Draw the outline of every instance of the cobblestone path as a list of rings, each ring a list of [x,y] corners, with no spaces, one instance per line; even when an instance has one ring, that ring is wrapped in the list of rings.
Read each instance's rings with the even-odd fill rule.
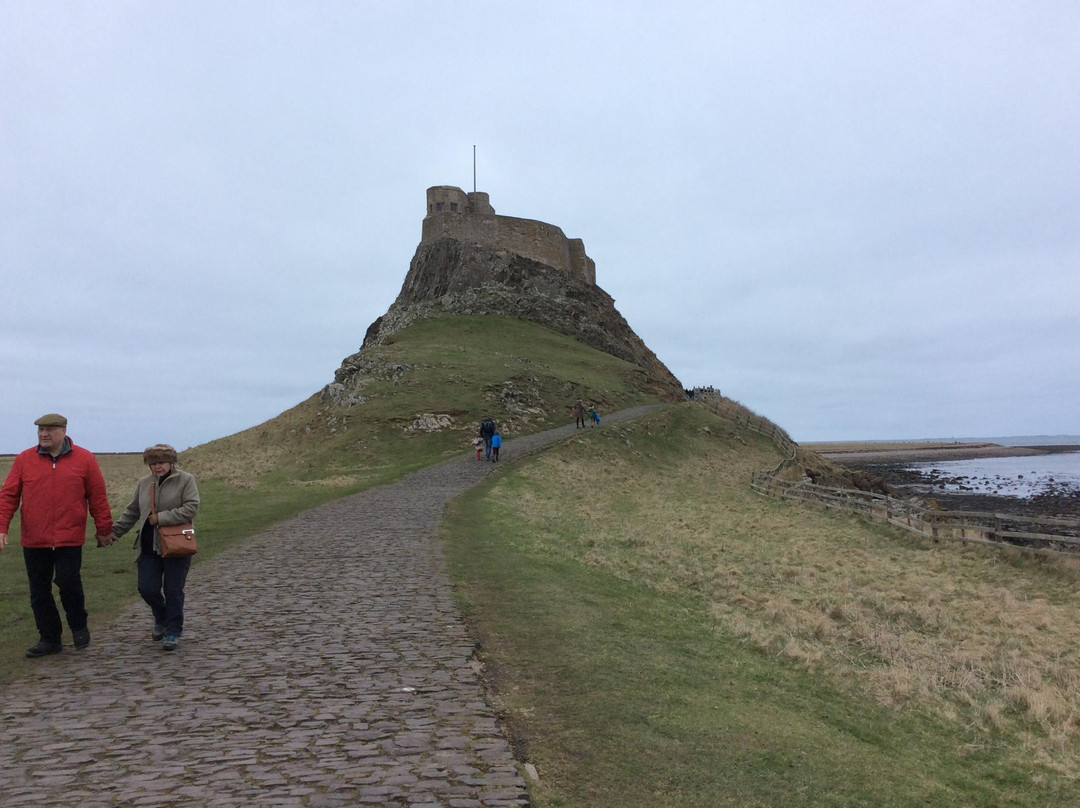
[[[398,482],[320,507],[276,526],[208,563],[196,563],[189,578],[185,635],[178,651],[169,655],[149,639],[150,613],[140,601],[108,627],[95,629],[91,648],[37,660],[37,676],[15,681],[0,688],[0,803],[6,808],[21,806],[444,806],[458,808],[528,805],[527,790],[498,721],[487,703],[469,635],[452,597],[436,535],[445,504],[497,468],[467,455],[426,469]],[[575,434],[572,425],[505,443],[506,461]],[[656,407],[642,407],[605,417],[604,426],[636,417]]]

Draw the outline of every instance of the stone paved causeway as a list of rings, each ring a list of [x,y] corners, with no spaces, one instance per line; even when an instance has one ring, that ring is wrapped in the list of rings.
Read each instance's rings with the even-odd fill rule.
[[[35,675],[0,687],[0,806],[30,806],[433,806],[476,808],[528,805],[526,786],[496,716],[487,703],[471,638],[453,601],[436,532],[446,503],[497,467],[465,455],[399,481],[313,510],[271,529],[210,562],[196,563],[189,578],[186,632],[179,651],[169,655],[149,640],[150,614],[140,601],[107,628],[96,624],[91,648],[38,660]],[[575,434],[573,425],[506,442],[506,461]],[[634,418],[655,407],[613,413],[603,425]]]

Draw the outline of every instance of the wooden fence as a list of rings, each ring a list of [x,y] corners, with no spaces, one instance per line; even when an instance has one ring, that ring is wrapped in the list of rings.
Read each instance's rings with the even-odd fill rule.
[[[724,418],[759,434],[766,436],[774,443],[785,457],[784,465],[793,462],[797,455],[798,446],[785,431],[769,420],[752,412],[736,402],[718,395],[699,398],[707,408]]]
[[[780,473],[797,461],[799,447],[786,432],[768,420],[755,414],[733,401],[717,397],[706,402],[706,406],[719,415],[772,439],[785,458],[773,469],[752,474],[751,488],[758,493],[809,502],[820,506],[859,514],[871,520],[889,524],[938,540],[952,540],[998,546],[1017,546],[1034,551],[1080,553],[1080,517],[1064,517],[1022,516],[1017,514],[955,511],[927,508],[915,502],[861,490],[817,485],[807,481],[794,482],[780,479]]]
[[[754,472],[751,482],[752,489],[760,493],[805,501],[821,506],[857,513],[875,521],[884,522],[938,540],[942,539],[994,545],[1020,546],[1031,550],[1080,553],[1080,518],[1029,516],[1015,514],[942,510],[923,507],[915,502],[860,490],[822,486],[806,482],[793,482],[777,479],[778,468],[771,471]]]

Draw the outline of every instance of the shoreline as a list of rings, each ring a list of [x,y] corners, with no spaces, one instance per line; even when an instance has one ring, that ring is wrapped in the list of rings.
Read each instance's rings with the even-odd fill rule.
[[[945,490],[942,485],[949,483],[963,487],[968,479],[962,475],[945,477],[909,468],[912,463],[960,461],[986,458],[1039,456],[1080,451],[1080,445],[1011,446],[983,443],[926,445],[917,443],[875,444],[845,443],[803,447],[844,468],[880,477],[891,495],[900,498],[931,502],[944,509],[954,511],[1007,513],[1016,515],[1080,517],[1080,487],[1060,482],[1050,490],[1027,497],[985,493],[968,490]]]

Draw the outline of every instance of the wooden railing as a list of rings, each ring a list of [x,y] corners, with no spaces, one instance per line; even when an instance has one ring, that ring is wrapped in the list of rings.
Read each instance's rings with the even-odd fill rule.
[[[752,412],[741,404],[719,395],[697,398],[713,412],[750,430],[768,437],[777,447],[785,458],[784,465],[794,461],[799,447],[791,438],[786,431],[767,419]]]
[[[956,511],[927,508],[915,502],[857,489],[817,485],[807,481],[794,482],[781,479],[780,472],[797,461],[799,447],[784,430],[733,401],[716,396],[705,402],[707,407],[721,416],[769,438],[774,442],[785,458],[773,469],[752,474],[751,488],[758,493],[803,501],[820,506],[859,514],[871,520],[889,524],[938,540],[952,540],[998,546],[1018,546],[1039,552],[1080,553],[1080,517],[1025,516],[1016,514]]]
[[[750,487],[759,493],[806,501],[820,506],[854,512],[872,520],[887,523],[938,540],[944,539],[1001,546],[1008,545],[1046,552],[1080,552],[1080,518],[1033,516],[1003,513],[956,511],[927,508],[911,501],[860,490],[822,486],[806,482],[792,482],[779,479],[774,471],[754,472]]]

